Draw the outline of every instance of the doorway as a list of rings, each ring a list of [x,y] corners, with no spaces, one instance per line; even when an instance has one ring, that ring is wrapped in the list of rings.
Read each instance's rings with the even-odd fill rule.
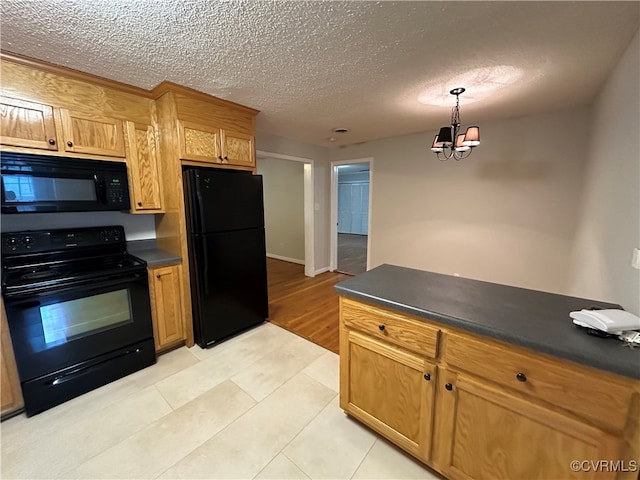
[[[352,275],[356,275],[366,271],[369,263],[369,240],[371,185],[371,174],[372,158],[365,158],[353,160],[332,162],[331,175],[331,265],[330,270]]]
[[[305,276],[315,277],[314,238],[314,199],[313,160],[304,158],[262,151],[257,150],[257,166],[258,174],[262,173],[265,186],[265,226],[267,241],[267,256],[295,263],[303,264]],[[291,217],[277,219],[281,212],[274,209],[274,223],[269,218],[268,204],[271,199],[266,197],[273,195],[279,195],[278,202],[282,205],[297,207],[302,206],[299,218],[299,229],[290,221]],[[269,187],[270,181],[268,177],[270,171],[275,171],[287,175],[296,184],[284,189],[276,188],[270,193]],[[285,248],[281,253],[270,251],[270,240],[275,240],[274,249]],[[298,191],[298,195],[295,200],[285,198],[283,195],[295,195]],[[302,244],[298,246],[285,245],[288,242]],[[295,237],[305,237],[300,241]],[[298,212],[292,215],[298,216]]]

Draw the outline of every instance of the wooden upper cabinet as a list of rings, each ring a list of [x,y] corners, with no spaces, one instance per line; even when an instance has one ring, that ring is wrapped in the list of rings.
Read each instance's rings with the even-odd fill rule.
[[[58,149],[53,112],[53,107],[48,105],[5,97],[0,98],[0,143],[6,145],[29,148],[57,151]]]
[[[250,135],[228,131],[229,130],[221,130],[222,150],[222,163],[226,163],[234,165],[255,167],[255,158],[254,137]]]
[[[220,130],[217,128],[179,120],[178,124],[180,155],[182,160],[188,160],[212,163],[221,163],[222,156],[221,151]]]
[[[116,157],[125,157],[124,132],[122,120],[94,114],[76,112],[66,109],[60,109],[64,146],[64,150],[68,152],[111,156]]]
[[[125,123],[127,150],[127,160],[130,184],[131,200],[131,213],[163,213],[163,204],[160,173],[156,135],[154,125],[140,124],[128,121]]]
[[[216,164],[225,164],[249,167],[255,167],[255,159],[254,136],[186,121],[178,121],[179,141],[181,159]]]

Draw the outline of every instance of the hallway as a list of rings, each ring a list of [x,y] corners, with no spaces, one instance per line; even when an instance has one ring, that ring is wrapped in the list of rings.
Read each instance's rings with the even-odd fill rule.
[[[338,296],[333,287],[340,281],[350,276],[335,272],[326,272],[312,278],[304,276],[304,266],[297,264],[271,258],[267,258],[267,266],[269,305],[269,321],[274,324],[294,333],[335,353],[339,351],[339,321]]]

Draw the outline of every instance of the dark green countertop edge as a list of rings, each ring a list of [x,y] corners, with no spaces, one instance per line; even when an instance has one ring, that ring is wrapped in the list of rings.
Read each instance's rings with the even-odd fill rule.
[[[127,242],[127,252],[145,261],[148,267],[157,267],[181,264],[181,257],[157,248],[155,239],[151,239],[149,240],[140,240]]]
[[[640,348],[632,350],[616,338],[606,339],[586,334],[584,330],[572,324],[569,312],[591,307],[608,308],[621,308],[616,304],[531,290],[385,264],[339,283],[334,288],[339,294],[423,318],[547,354],[635,379],[640,379]]]

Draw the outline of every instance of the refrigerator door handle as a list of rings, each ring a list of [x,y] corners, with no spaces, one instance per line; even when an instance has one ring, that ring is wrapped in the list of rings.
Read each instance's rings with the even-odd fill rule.
[[[190,211],[189,219],[190,223],[189,230],[192,232],[202,233],[205,223],[200,173],[194,168],[185,170],[185,184],[187,203],[188,208]]]
[[[203,283],[204,291],[205,295],[209,295],[209,259],[207,242],[203,240],[202,245],[202,249],[204,266],[203,271],[203,278],[204,276]]]
[[[199,173],[195,171],[192,177],[194,198],[193,206],[194,208],[194,222],[198,225],[195,225],[195,231],[202,233],[204,228],[205,223],[203,203],[203,198],[201,189],[202,185]]]

